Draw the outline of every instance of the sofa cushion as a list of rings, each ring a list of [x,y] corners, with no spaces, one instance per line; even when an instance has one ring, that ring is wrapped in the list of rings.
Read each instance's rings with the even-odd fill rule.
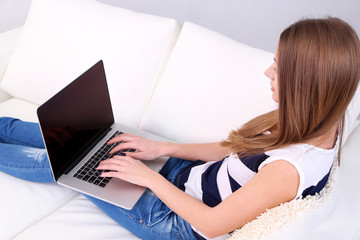
[[[59,240],[70,239],[118,239],[136,240],[140,239],[125,229],[105,214],[91,202],[83,196],[81,195],[71,201],[39,223],[19,234],[14,240],[43,239]]]
[[[42,103],[94,64],[103,58],[116,120],[131,126],[137,126],[142,116],[159,74],[160,74],[178,36],[179,27],[175,20],[134,12],[92,0],[33,0],[29,14],[24,27],[22,35],[11,59],[1,85],[8,92],[15,97],[38,104]]]
[[[36,114],[36,110],[38,106],[38,105],[19,99],[13,98],[11,98],[5,101],[1,102],[0,103],[0,116],[7,116],[17,118],[23,120],[23,121],[38,122],[38,120]]]
[[[0,200],[1,211],[0,224],[1,228],[0,235],[0,239],[11,239],[20,232],[36,223],[78,195],[78,193],[60,186],[54,183],[38,183],[28,182],[8,175],[4,173],[0,172],[0,188],[2,192]]]
[[[244,45],[219,34],[187,21],[183,27],[173,53],[151,101],[147,112],[141,124],[141,128],[154,133],[182,142],[218,141],[226,138],[230,130],[238,128],[249,119],[276,108],[276,104],[271,100],[270,80],[265,77],[264,70],[272,63],[273,54]]]

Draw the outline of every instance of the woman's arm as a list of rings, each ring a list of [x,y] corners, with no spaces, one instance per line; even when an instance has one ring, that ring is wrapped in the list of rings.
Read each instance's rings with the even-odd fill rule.
[[[122,134],[109,141],[109,145],[116,142],[122,142],[109,153],[113,153],[125,149],[136,149],[138,152],[129,152],[125,154],[139,160],[152,160],[162,156],[176,157],[189,160],[215,161],[220,160],[230,154],[230,149],[221,145],[220,143],[189,144],[183,144],[168,142],[160,142],[154,141],[141,137],[135,136],[131,134]]]
[[[216,161],[221,160],[225,157],[229,155],[231,152],[230,148],[221,146],[220,142],[213,142],[215,143],[192,144],[166,143],[168,144],[167,148],[168,154],[165,154],[168,156],[180,158],[188,160]]]
[[[104,161],[99,165],[99,169],[106,169],[115,170],[116,172],[101,173],[105,177],[116,177],[132,183],[150,188],[168,207],[187,221],[205,235],[211,238],[225,234],[241,227],[258,216],[262,213],[271,208],[293,199],[296,195],[299,184],[299,176],[297,171],[294,166],[286,161],[276,161],[264,167],[244,186],[232,194],[217,206],[212,208],[182,191],[172,184],[159,174],[146,167],[142,162],[133,159],[129,157],[118,157]]]

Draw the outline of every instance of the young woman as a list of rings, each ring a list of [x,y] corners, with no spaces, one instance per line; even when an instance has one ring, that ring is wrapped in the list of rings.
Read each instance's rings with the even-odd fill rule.
[[[349,25],[336,18],[302,20],[285,29],[281,35],[272,65],[264,73],[270,80],[273,101],[278,102],[278,109],[253,119],[237,130],[230,133],[228,140],[218,143],[196,144],[179,144],[153,141],[128,134],[121,135],[112,139],[109,143],[123,141],[112,152],[130,148],[137,149],[137,152],[128,152],[122,156],[116,156],[101,162],[97,169],[113,171],[100,173],[102,176],[119,178],[148,188],[132,210],[126,210],[87,196],[94,203],[117,222],[143,239],[226,239],[229,233],[254,219],[266,210],[291,200],[320,192],[326,183],[336,154],[336,150],[341,148],[345,111],[356,90],[360,77],[360,44],[357,35]],[[37,124],[24,122],[10,118],[0,118],[0,148],[2,153],[0,159],[0,170],[31,181],[53,181]],[[140,160],[149,161],[165,155],[171,157],[160,173],[150,170]]]

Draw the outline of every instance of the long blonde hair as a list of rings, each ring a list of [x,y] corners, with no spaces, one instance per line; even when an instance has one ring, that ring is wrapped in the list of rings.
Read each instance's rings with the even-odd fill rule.
[[[250,155],[281,147],[289,144],[302,142],[322,135],[339,122],[338,134],[340,139],[340,149],[345,117],[345,111],[358,86],[360,75],[360,43],[356,32],[345,22],[336,18],[328,18],[324,19],[309,19],[301,20],[291,25],[281,33],[278,48],[277,66],[279,97],[279,105],[277,110],[267,113],[249,121],[239,129],[231,132],[228,138],[222,145],[231,147],[233,151],[243,155]],[[272,134],[263,134],[269,130]]]

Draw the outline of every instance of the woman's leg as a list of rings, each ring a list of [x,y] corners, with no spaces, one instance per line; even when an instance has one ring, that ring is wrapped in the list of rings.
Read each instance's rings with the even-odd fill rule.
[[[2,117],[0,119],[0,171],[25,180],[39,182],[54,182],[49,163],[38,124],[34,123],[24,122],[17,119]]]
[[[196,239],[193,235],[191,227],[188,223],[172,211],[153,194],[150,190],[146,190],[146,191],[139,200],[137,204],[130,211],[89,196],[84,195],[105,213],[122,226],[134,234],[142,239],[170,240],[175,239],[184,239],[191,240]]]
[[[46,150],[44,149],[33,148],[24,146],[0,143],[0,171],[1,171],[21,179],[36,182],[54,182],[51,170],[47,156]]]
[[[136,204],[131,210],[127,210],[89,196],[84,195],[104,212],[121,225],[142,239],[190,239],[188,240],[196,239],[193,234],[190,224],[188,223],[171,210],[155,195],[150,190],[146,190],[145,192]],[[189,165],[188,161],[172,158],[171,158],[164,167],[161,172],[171,182],[176,174],[184,167]]]
[[[0,117],[0,143],[6,143],[10,144],[21,145],[36,148],[45,148],[42,137],[40,129],[39,124],[35,123],[21,121],[21,120],[8,117]]]

